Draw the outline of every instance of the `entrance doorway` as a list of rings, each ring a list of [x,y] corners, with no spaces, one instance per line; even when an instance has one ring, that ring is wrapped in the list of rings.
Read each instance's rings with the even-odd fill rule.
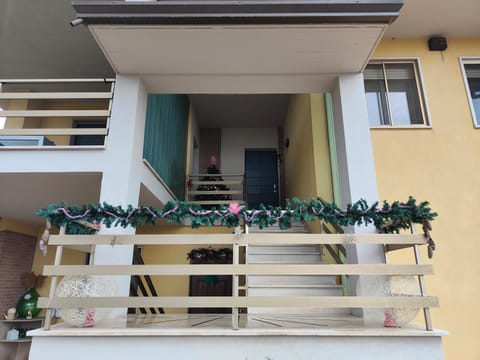
[[[245,150],[245,172],[246,190],[248,206],[250,208],[258,209],[262,203],[264,205],[279,206],[278,176],[278,158],[276,150]]]

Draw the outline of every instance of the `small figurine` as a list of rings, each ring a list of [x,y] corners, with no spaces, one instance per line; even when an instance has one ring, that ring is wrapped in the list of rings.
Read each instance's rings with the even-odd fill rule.
[[[4,318],[7,320],[13,320],[17,317],[17,313],[16,308],[12,308],[8,309],[6,314],[4,314]]]
[[[32,312],[33,311],[29,310],[28,311],[26,318],[27,319],[32,319]]]

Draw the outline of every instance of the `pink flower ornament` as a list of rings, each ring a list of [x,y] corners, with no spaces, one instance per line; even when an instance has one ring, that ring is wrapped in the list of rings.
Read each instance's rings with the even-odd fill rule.
[[[228,208],[228,211],[233,214],[237,216],[238,217],[240,213],[244,207],[244,206],[237,203],[231,203]]]
[[[93,327],[95,323],[95,314],[96,310],[94,309],[88,309],[85,315],[86,315],[85,319],[81,326],[84,327]]]
[[[391,310],[385,310],[384,314],[385,314],[384,328],[385,327],[391,327],[396,328],[400,327],[397,323],[393,317],[393,315]]]

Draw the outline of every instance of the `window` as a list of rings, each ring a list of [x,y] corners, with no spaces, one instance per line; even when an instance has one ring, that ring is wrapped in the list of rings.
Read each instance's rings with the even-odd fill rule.
[[[468,91],[470,95],[469,99],[473,118],[474,118],[474,123],[476,127],[480,127],[480,62],[477,61],[477,63],[464,63],[464,68],[466,80],[466,83],[468,87]]]
[[[369,120],[371,126],[422,126],[429,125],[426,115],[424,98],[419,79],[418,65],[416,61],[375,61],[366,66],[364,73],[365,88]]]
[[[105,135],[73,135],[70,140],[70,145],[82,146],[101,145],[103,146],[105,141]],[[88,121],[82,120],[74,120],[72,128],[84,128],[88,129],[93,128],[106,128],[106,120],[92,120]]]

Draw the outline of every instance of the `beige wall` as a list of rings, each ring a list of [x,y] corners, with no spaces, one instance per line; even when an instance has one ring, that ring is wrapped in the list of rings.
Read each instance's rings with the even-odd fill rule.
[[[464,40],[448,39],[448,49],[442,53],[428,51],[426,40],[383,40],[373,57],[419,57],[421,65],[432,129],[371,129],[376,166],[379,195],[381,199],[394,200],[405,200],[411,194],[419,200],[428,200],[435,211],[439,213],[438,220],[434,221],[432,235],[437,244],[437,250],[433,259],[436,275],[427,279],[428,293],[439,296],[441,307],[432,311],[434,327],[450,330],[451,335],[445,339],[446,359],[480,359],[480,348],[476,344],[478,318],[476,306],[480,293],[478,277],[480,273],[480,244],[477,232],[480,209],[480,129],[474,129],[459,62],[459,56],[480,56],[480,39]]]

